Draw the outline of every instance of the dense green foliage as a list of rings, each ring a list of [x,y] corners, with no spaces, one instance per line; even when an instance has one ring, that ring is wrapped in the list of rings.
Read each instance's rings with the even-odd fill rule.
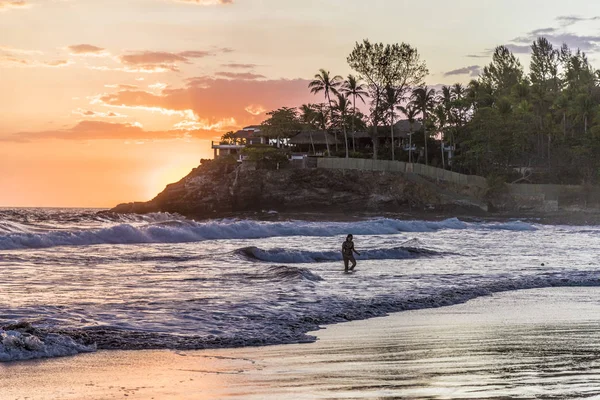
[[[301,131],[327,131],[340,137],[343,148],[331,148],[327,143],[327,153],[339,156],[364,156],[366,151],[374,158],[385,158],[424,163],[469,174],[491,177],[497,180],[549,183],[598,183],[600,179],[600,89],[600,73],[591,66],[584,52],[571,50],[564,44],[559,50],[543,37],[532,43],[529,72],[525,71],[518,58],[505,46],[496,47],[491,62],[484,67],[479,77],[465,86],[459,83],[436,90],[422,85],[428,72],[416,49],[405,43],[390,45],[365,41],[357,44],[347,60],[358,76],[351,75],[345,80],[322,68],[308,87],[312,93],[324,95],[325,104],[304,104],[296,109],[282,108],[271,112],[262,126],[268,137],[288,138]],[[418,151],[409,153],[394,147],[394,122],[403,117],[410,122],[411,129],[417,121],[421,122],[419,134],[409,135],[410,145],[416,145]],[[358,148],[352,139],[352,132],[370,132],[373,145],[369,148]],[[390,143],[380,148],[376,133],[388,128]],[[367,116],[359,111],[360,103],[364,103],[370,108]]]
[[[478,79],[471,82],[466,92],[467,101],[450,107],[450,113],[462,112],[466,117],[464,121],[451,127],[457,139],[458,151],[455,166],[463,171],[485,176],[493,174],[516,175],[518,169],[523,175],[532,174],[530,180],[541,182],[570,183],[598,182],[600,163],[596,153],[600,148],[600,100],[599,73],[592,68],[585,54],[579,51],[573,52],[566,46],[556,50],[545,38],[539,38],[532,46],[532,55],[529,74],[525,74],[522,66],[510,51],[502,46],[497,48],[490,63]]]
[[[258,169],[278,169],[289,163],[287,155],[284,151],[267,145],[253,145],[243,149],[242,154],[248,157],[248,161],[255,162]]]
[[[368,39],[357,44],[347,59],[349,66],[358,73],[362,79],[366,81],[367,91],[371,100],[369,120],[370,124],[369,131],[373,139],[373,158],[378,159],[378,126],[388,118],[392,127],[396,107],[410,89],[412,87],[420,85],[428,72],[424,62],[422,62],[416,49],[405,43],[392,45],[380,43],[371,43]],[[393,158],[394,137],[392,128],[391,135],[391,153]]]

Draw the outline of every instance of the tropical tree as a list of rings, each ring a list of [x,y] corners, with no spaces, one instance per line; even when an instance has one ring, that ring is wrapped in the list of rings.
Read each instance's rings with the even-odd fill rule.
[[[316,154],[312,133],[316,128],[317,112],[312,104],[304,104],[299,107],[300,116],[299,116],[303,129],[308,131],[312,149],[314,154]]]
[[[480,78],[481,83],[491,88],[495,96],[498,97],[510,91],[512,87],[523,80],[523,68],[519,61],[509,49],[505,46],[498,46],[495,50],[490,64],[484,68]]]
[[[440,135],[440,145],[442,160],[442,168],[445,168],[444,142],[445,129],[448,123],[448,112],[445,105],[442,103],[437,105],[434,109],[434,114],[437,124],[437,128]]]
[[[589,94],[585,93],[580,93],[575,99],[575,111],[577,116],[577,120],[583,122],[584,126],[584,134],[588,134],[588,121],[594,110],[598,108],[598,105],[594,103],[593,99]]]
[[[552,44],[544,37],[540,37],[531,46],[532,52],[531,57],[529,78],[533,86],[540,85],[545,93],[551,91],[555,92],[559,90],[560,84],[559,74],[560,58],[560,51],[554,48]]]
[[[409,123],[409,163],[412,163],[412,140],[413,128],[415,121],[416,123],[416,118],[419,112],[417,108],[412,104],[409,103],[406,107],[400,106],[397,108],[403,113],[404,113]]]
[[[328,113],[326,105],[321,103],[322,104],[304,104],[299,108],[300,114],[300,120],[303,126],[303,129],[308,131],[311,142],[311,145],[313,149],[313,154],[316,154],[312,133],[313,131],[318,130],[325,132],[328,124]],[[327,153],[329,156],[330,150],[328,140],[328,136],[324,135],[325,137]]]
[[[232,144],[236,144],[237,140],[234,135],[235,135],[235,132],[231,131],[228,132],[222,135],[221,140],[221,142],[226,143]]]
[[[280,147],[282,137],[283,138],[288,138],[298,133],[302,128],[296,108],[283,107],[267,113],[268,119],[262,122],[261,127],[261,132],[267,137],[276,139],[277,147]]]
[[[338,93],[337,96],[337,102],[335,99],[333,102],[333,106],[332,111],[335,113],[338,126],[342,128],[344,134],[345,146],[345,153],[346,158],[349,158],[348,142],[347,131],[346,127],[350,110],[350,102],[347,97],[343,95]]]
[[[330,122],[331,111],[331,107],[327,107],[327,105],[323,103],[315,105],[316,117],[316,122],[319,129],[327,134],[327,127]],[[323,135],[325,136],[327,155],[330,156],[330,147],[328,141],[328,135]]]
[[[466,114],[470,106],[467,99],[467,91],[465,87],[460,83],[455,83],[451,88],[451,94],[456,114],[453,119],[456,124],[461,128],[465,123]]]
[[[436,94],[435,89],[428,89],[427,86],[422,86],[414,89],[411,98],[411,103],[413,107],[415,107],[422,116],[422,122],[424,134],[424,141],[425,163],[428,166],[427,131],[427,115],[431,113],[436,104]]]
[[[341,89],[342,93],[343,93],[348,97],[353,96],[352,106],[353,104],[353,109],[352,128],[352,138],[353,152],[356,152],[355,142],[356,124],[355,126],[356,116],[356,109],[357,99],[361,100],[364,105],[365,103],[365,98],[368,97],[368,93],[365,89],[364,85],[358,78],[351,74],[349,74]]]
[[[387,45],[380,43],[371,44],[369,40],[365,40],[361,43],[356,43],[355,47],[347,59],[348,63],[352,69],[356,71],[367,84],[367,89],[372,100],[370,107],[371,137],[373,144],[373,158],[377,160],[378,142],[377,130],[379,123],[383,118],[383,109],[380,104],[386,87],[394,87],[399,92],[399,97],[403,97],[413,87],[421,85],[424,78],[428,73],[425,63],[421,61],[417,50],[406,43]]]
[[[337,95],[339,87],[342,83],[343,79],[342,77],[337,75],[332,77],[331,76],[330,72],[324,69],[320,69],[318,74],[314,75],[314,80],[310,82],[308,86],[312,94],[317,94],[323,92],[328,105],[329,105],[331,111],[332,102],[331,99],[331,94]],[[337,134],[336,137],[336,151],[338,150],[337,143]],[[331,113],[329,118],[333,119]]]
[[[387,116],[388,120],[390,124],[391,140],[391,152],[392,160],[395,161],[395,151],[394,146],[395,142],[394,137],[394,126],[397,106],[400,101],[399,94],[397,90],[394,87],[388,86],[385,90],[382,101],[382,104],[385,110],[384,117]]]

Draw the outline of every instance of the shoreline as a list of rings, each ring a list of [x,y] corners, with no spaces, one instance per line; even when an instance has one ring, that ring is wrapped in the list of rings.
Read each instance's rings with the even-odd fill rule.
[[[187,215],[174,213],[199,222],[223,219],[246,219],[262,221],[284,221],[295,220],[314,221],[347,222],[377,218],[387,218],[405,220],[439,221],[452,218],[456,218],[468,222],[520,220],[548,225],[571,225],[575,226],[600,225],[600,209],[579,210],[575,211],[537,212],[530,211],[518,212],[487,212],[489,213],[459,211],[455,212],[446,210],[420,210],[369,212],[352,212],[348,213],[321,211],[285,211],[267,210],[247,212],[237,212],[219,213],[210,217],[191,214]],[[108,209],[99,209],[98,214],[120,214]],[[136,215],[147,215],[142,213]]]
[[[387,218],[403,220],[413,220],[436,221],[452,218],[456,218],[468,222],[520,220],[547,225],[571,225],[575,226],[590,225],[600,225],[600,209],[565,210],[550,212],[528,211],[517,212],[513,211],[493,212],[483,212],[461,209],[454,210],[414,208],[400,211],[361,211],[342,213],[344,212],[323,210],[319,211],[285,211],[269,210],[234,212],[221,212],[211,216],[173,213],[198,222],[202,222],[223,219],[246,219],[262,221],[282,221],[297,220],[312,221],[349,222],[377,218]],[[6,210],[10,211],[39,209],[52,210],[83,210],[102,215],[126,215],[130,214],[145,215],[149,213],[118,213],[107,207],[100,208],[74,207],[0,207],[0,210]],[[170,213],[167,211],[157,211],[157,213]]]
[[[404,396],[414,398],[480,398],[497,397],[508,398],[519,395],[571,397],[600,393],[600,362],[595,361],[600,347],[600,287],[535,289],[498,293],[453,306],[396,313],[383,317],[330,325],[311,333],[319,337],[315,343],[231,349],[184,351],[156,350],[134,351],[102,351],[72,357],[0,364],[0,387],[5,399],[50,399],[81,400],[113,398],[170,399],[220,398],[275,399],[292,395],[296,398],[382,398]]]

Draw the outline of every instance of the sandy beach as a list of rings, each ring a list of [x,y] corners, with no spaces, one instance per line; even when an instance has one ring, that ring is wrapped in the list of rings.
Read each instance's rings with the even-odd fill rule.
[[[10,399],[106,399],[127,398],[150,399],[215,399],[228,398],[251,399],[368,399],[414,398],[437,399],[528,398],[580,398],[600,395],[600,288],[553,288],[507,292],[477,299],[455,306],[399,313],[382,318],[332,325],[314,333],[319,338],[315,343],[266,347],[199,351],[106,351],[63,358],[0,364],[0,399]]]

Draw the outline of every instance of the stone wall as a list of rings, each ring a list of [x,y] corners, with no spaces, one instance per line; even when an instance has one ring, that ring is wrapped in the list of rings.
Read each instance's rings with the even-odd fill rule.
[[[456,184],[476,186],[482,188],[487,188],[487,182],[485,178],[472,175],[466,175],[421,164],[412,164],[399,161],[350,158],[349,159],[341,158],[319,158],[317,164],[318,168],[335,169],[365,170],[368,171],[383,171],[392,172],[411,173]]]
[[[511,204],[505,207],[549,212],[569,207],[578,209],[600,206],[600,188],[593,188],[576,185],[528,184],[507,184],[506,189]],[[317,168],[394,172],[412,173],[429,178],[459,185],[476,187],[484,189],[488,187],[486,178],[478,176],[462,174],[421,164],[411,164],[403,162],[386,160],[331,158],[319,158],[317,162]]]

